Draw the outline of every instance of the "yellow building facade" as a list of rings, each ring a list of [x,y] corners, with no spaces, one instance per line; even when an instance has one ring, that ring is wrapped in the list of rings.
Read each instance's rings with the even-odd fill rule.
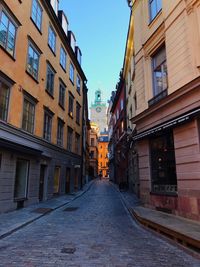
[[[0,150],[1,159],[0,180],[6,177],[10,181],[9,186],[1,187],[0,196],[0,210],[11,209],[49,198],[54,194],[62,194],[79,188],[81,183],[81,165],[83,124],[83,96],[85,89],[86,78],[81,67],[81,52],[75,42],[75,38],[72,32],[68,30],[68,23],[67,18],[63,11],[58,11],[58,1],[35,0],[31,1],[7,1],[0,1],[0,137],[1,141]],[[6,173],[6,168],[10,165],[10,174]]]
[[[104,177],[104,178],[109,176],[108,168],[109,170],[108,161],[108,135],[105,135],[101,134],[98,140],[98,173]]]

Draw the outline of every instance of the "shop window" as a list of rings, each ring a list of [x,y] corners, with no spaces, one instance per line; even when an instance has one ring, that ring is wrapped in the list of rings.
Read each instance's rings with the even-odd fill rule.
[[[155,137],[151,138],[150,143],[150,153],[151,169],[152,191],[152,192],[157,193],[173,193],[177,192],[177,186],[176,167],[175,156],[173,136],[173,132],[171,130],[170,132],[166,132],[165,134]]]
[[[19,199],[25,199],[27,196],[28,177],[29,173],[29,161],[21,159],[17,159],[16,166],[15,183],[14,193],[14,197],[16,200]]]

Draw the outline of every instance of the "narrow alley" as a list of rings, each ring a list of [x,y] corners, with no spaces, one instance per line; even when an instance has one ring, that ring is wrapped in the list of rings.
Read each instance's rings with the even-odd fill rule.
[[[64,266],[71,267],[112,267],[133,267],[196,267],[200,266],[200,261],[194,258],[182,250],[140,227],[130,216],[123,203],[120,194],[110,182],[105,180],[100,181],[96,180],[87,192],[67,205],[60,208],[39,219],[18,231],[0,240],[0,267],[25,267],[32,266],[37,267],[41,266],[46,267]]]

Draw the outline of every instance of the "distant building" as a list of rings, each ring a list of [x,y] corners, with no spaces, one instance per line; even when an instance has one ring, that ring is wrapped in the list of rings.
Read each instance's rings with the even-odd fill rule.
[[[98,144],[99,128],[97,124],[91,122],[90,124],[89,137],[89,175],[90,179],[96,178],[98,175]]]
[[[103,132],[105,133],[101,133],[100,137],[98,139],[98,173],[102,175],[104,177],[108,177],[109,172],[108,163],[108,132]]]
[[[106,101],[105,103],[102,99],[102,92],[101,90],[97,90],[95,93],[95,99],[90,108],[90,118],[91,122],[92,122],[96,123],[99,127],[99,129],[100,133],[106,131],[107,129],[107,110]]]

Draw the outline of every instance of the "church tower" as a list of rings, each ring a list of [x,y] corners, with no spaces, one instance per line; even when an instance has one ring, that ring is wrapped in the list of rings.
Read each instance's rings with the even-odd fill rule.
[[[107,131],[107,109],[106,102],[103,102],[102,99],[102,91],[99,89],[95,91],[95,99],[91,106],[90,111],[90,118],[91,122],[96,122],[94,123],[98,124],[100,131],[100,133],[103,132]]]

